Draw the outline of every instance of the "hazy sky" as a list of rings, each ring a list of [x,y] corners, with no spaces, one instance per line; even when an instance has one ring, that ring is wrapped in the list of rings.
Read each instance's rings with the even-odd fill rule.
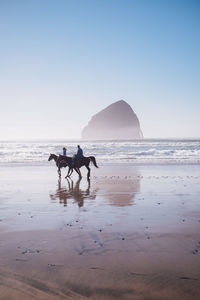
[[[200,1],[152,0],[140,0],[136,1],[120,0],[53,0],[0,0],[0,139],[47,138],[79,138],[82,128],[90,121],[91,116],[111,103],[122,99],[128,102],[139,117],[140,122],[143,133],[146,138],[157,137],[200,137]]]

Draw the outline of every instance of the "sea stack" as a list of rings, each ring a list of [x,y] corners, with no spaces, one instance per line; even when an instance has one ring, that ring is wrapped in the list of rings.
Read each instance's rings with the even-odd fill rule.
[[[138,118],[129,104],[123,100],[120,100],[110,105],[93,116],[86,127],[82,131],[82,139],[87,140],[120,140],[139,139],[143,138],[143,136]]]

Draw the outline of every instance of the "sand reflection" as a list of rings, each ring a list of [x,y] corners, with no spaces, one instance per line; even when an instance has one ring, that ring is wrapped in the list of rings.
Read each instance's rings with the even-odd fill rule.
[[[95,185],[95,186],[98,190],[98,191],[102,196],[102,193],[107,200],[108,200],[110,205],[118,206],[122,206],[133,205],[136,194],[140,192],[140,185],[141,177],[139,172],[138,171],[134,171],[130,176],[121,177],[117,176],[113,176],[109,177],[107,176],[99,179]]]
[[[139,171],[133,171],[130,176],[121,177],[119,176],[108,176],[100,177],[95,181],[92,182],[92,189],[91,186],[90,180],[87,181],[80,179],[74,182],[72,179],[67,179],[63,184],[60,179],[58,182],[56,192],[50,194],[51,201],[55,201],[59,200],[60,204],[67,206],[69,200],[73,200],[77,203],[79,207],[83,207],[85,199],[96,199],[97,196],[104,196],[105,200],[111,205],[118,206],[124,206],[133,205],[136,194],[140,192],[140,185],[141,177]],[[82,181],[82,187],[80,186]]]
[[[50,194],[50,197],[52,201],[59,200],[60,204],[62,204],[67,207],[68,200],[73,200],[77,203],[80,208],[84,205],[84,201],[86,198],[89,199],[95,199],[97,195],[93,192],[92,194],[90,191],[90,180],[87,181],[86,187],[85,189],[81,189],[80,187],[81,179],[79,179],[75,182],[71,179],[67,179],[67,188],[66,185],[62,185],[61,180],[58,180],[58,187],[55,192]]]

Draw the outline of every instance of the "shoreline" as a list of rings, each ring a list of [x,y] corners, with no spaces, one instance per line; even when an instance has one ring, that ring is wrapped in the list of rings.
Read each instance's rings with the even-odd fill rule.
[[[120,161],[114,162],[101,162],[100,165],[97,161],[99,167],[106,167],[108,166],[113,167],[117,166],[136,167],[147,167],[172,166],[180,167],[185,166],[198,166],[200,165],[200,161],[196,162],[197,161],[191,162],[175,162],[177,161],[172,162],[168,161],[162,162],[138,162],[138,163],[130,161],[130,162],[125,161],[123,162],[118,162]],[[2,163],[1,161],[0,165],[0,169],[1,167],[3,168],[7,167],[11,168],[18,167],[45,167],[43,168],[55,166],[55,164],[47,162],[46,163],[42,162],[33,162],[29,163],[25,162],[8,162]],[[91,166],[92,168],[94,167],[91,162]],[[80,169],[84,169],[84,167]]]

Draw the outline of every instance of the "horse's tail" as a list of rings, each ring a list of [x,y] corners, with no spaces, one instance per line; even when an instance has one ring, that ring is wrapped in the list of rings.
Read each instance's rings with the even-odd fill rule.
[[[96,160],[94,156],[90,156],[89,158],[91,162],[92,160],[92,162],[97,169],[98,167],[96,163]]]

